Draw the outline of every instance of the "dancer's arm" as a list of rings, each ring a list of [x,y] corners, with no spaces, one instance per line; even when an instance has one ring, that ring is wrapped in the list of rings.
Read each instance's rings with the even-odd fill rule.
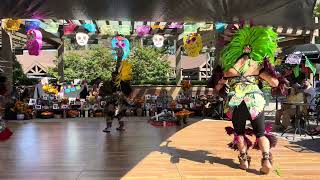
[[[216,91],[220,91],[224,86],[227,82],[226,80],[222,79],[220,80],[219,80],[217,84],[214,88]]]
[[[266,72],[262,72],[259,76],[260,76],[260,78],[266,81],[266,83],[267,81],[269,85],[273,87],[278,87],[279,83],[279,80],[277,78],[273,77]]]

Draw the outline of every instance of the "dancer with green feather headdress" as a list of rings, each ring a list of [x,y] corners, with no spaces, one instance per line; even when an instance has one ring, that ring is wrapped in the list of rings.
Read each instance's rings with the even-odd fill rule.
[[[230,42],[224,42],[225,46],[221,53],[221,61],[222,67],[218,66],[213,72],[212,77],[209,82],[212,87],[221,92],[221,89],[227,96],[225,105],[225,113],[232,121],[233,127],[226,127],[226,130],[229,135],[234,134],[234,140],[229,145],[230,148],[240,151],[239,160],[241,169],[248,169],[251,159],[247,152],[251,145],[256,149],[260,149],[263,153],[261,173],[269,173],[272,167],[272,160],[270,148],[275,146],[276,142],[276,138],[270,133],[271,129],[269,124],[266,128],[263,110],[265,106],[265,100],[262,92],[259,87],[260,81],[266,81],[271,87],[277,87],[281,81],[282,85],[285,80],[279,78],[272,65],[274,61],[274,57],[277,47],[277,35],[271,28],[256,26],[252,27],[248,26],[243,26],[239,28],[239,25],[229,25],[223,32],[224,39]],[[256,135],[256,142],[253,144],[245,135]],[[246,120],[250,120],[253,128],[251,129],[246,129]]]

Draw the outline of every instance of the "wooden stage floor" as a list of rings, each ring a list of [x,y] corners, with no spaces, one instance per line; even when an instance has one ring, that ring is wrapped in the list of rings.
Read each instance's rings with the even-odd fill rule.
[[[102,119],[71,121],[61,120],[54,122],[43,122],[9,123],[9,127],[15,132],[10,140],[0,143],[0,180],[5,179],[49,180],[53,179],[57,180],[96,179],[102,180],[115,179],[234,179],[320,179],[320,138],[314,141],[308,140],[302,143],[289,143],[284,139],[280,139],[278,145],[273,151],[275,158],[275,171],[268,175],[260,175],[258,171],[260,166],[260,151],[249,151],[253,158],[251,169],[246,172],[237,168],[237,152],[227,149],[227,145],[233,138],[224,134],[224,127],[231,124],[226,121],[212,121],[206,120],[198,121],[182,129],[176,127],[164,128],[156,128],[152,127],[144,121],[131,120],[127,122],[126,132],[121,133],[114,131],[110,135],[100,132],[105,127]],[[318,144],[317,148],[308,148],[308,144]]]

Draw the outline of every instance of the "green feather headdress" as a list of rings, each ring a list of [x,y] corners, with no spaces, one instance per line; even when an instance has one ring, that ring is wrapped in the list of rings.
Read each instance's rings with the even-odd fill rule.
[[[275,63],[274,62],[274,54],[277,48],[277,42],[276,44],[277,34],[271,29],[273,28],[254,26],[256,27],[251,27],[245,26],[237,31],[234,36],[231,42],[222,50],[221,55],[222,65],[224,70],[228,70],[228,69],[232,68],[237,61],[243,54],[247,54],[253,60],[259,63],[263,62],[264,58],[268,57],[271,64]]]

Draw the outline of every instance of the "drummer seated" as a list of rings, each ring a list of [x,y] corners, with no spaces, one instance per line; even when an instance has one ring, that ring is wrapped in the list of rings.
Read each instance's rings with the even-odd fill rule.
[[[296,113],[296,106],[292,105],[284,104],[282,104],[280,110],[277,110],[275,120],[275,125],[280,125],[284,128],[286,128],[291,125],[291,121]],[[293,87],[289,89],[289,94],[287,98],[287,103],[304,103],[306,99],[305,98],[304,93],[301,91],[299,86],[297,85],[293,85]]]

